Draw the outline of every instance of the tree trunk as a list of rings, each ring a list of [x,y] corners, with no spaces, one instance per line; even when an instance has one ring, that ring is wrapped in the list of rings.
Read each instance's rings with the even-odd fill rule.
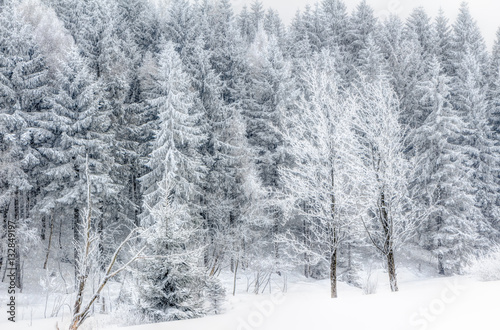
[[[30,196],[31,194],[32,193],[29,192],[25,193],[25,219],[26,219],[30,218],[31,204],[31,200]]]
[[[47,269],[47,267],[50,251],[53,234],[53,226],[54,218],[52,214],[50,222],[50,231],[49,235],[47,251],[45,260],[44,264],[43,269]]]
[[[236,261],[234,273],[233,284],[233,296],[235,296],[236,286],[237,274],[239,262],[239,259],[236,260]]]
[[[273,218],[272,233],[273,247],[275,266],[275,271],[280,275],[279,265],[280,253],[280,248],[277,237],[278,237],[279,231],[279,223],[280,211],[278,207],[272,207],[270,212],[271,212]]]
[[[62,217],[59,222],[59,228],[58,239],[59,249],[63,250],[62,241],[62,224],[63,222]]]
[[[139,220],[139,210],[140,204],[138,188],[137,180],[135,172],[136,170],[134,165],[134,168],[132,176],[132,187],[133,193],[132,191],[134,203],[134,223],[137,227],[138,226],[140,225]]]
[[[8,227],[7,229],[8,217],[8,213],[10,206],[10,202],[6,204],[3,215],[3,225],[4,229],[3,231],[4,235],[5,236],[0,239],[0,242],[4,242],[2,241],[7,237],[7,233]],[[7,265],[6,264],[2,278],[2,282],[4,282],[6,274]],[[5,252],[5,261],[8,262],[8,258],[7,253],[8,253],[8,249],[7,249],[3,252]],[[3,257],[4,255],[2,251],[2,255],[1,253],[0,257],[3,265]],[[1,271],[1,266],[0,269]]]
[[[439,253],[438,258],[438,271],[439,275],[445,275],[444,267],[443,262],[443,254],[441,253]]]
[[[4,240],[6,237],[7,232],[8,214],[9,208],[9,204],[6,204],[3,210],[3,214],[2,219],[3,219],[2,226],[3,226],[2,237],[0,237],[0,270],[2,269],[4,257],[4,253],[3,244]]]
[[[82,317],[80,313],[81,308],[83,300],[83,295],[85,287],[86,281],[86,275],[84,274],[79,274],[78,277],[78,287],[77,296],[73,309],[73,318],[69,329],[71,330],[75,330],[79,327]]]
[[[396,269],[394,256],[393,243],[392,244],[393,234],[391,229],[391,225],[388,213],[388,209],[386,204],[385,195],[384,191],[382,189],[380,196],[380,204],[381,212],[380,210],[381,223],[385,234],[384,251],[386,255],[387,263],[387,269],[389,277],[391,290],[393,292],[397,292],[398,290]]]
[[[247,264],[247,260],[246,256],[247,252],[246,245],[247,247],[246,242],[244,238],[242,238],[241,241],[241,252],[238,259],[240,264],[240,267],[244,270],[246,270]]]
[[[310,273],[310,268],[311,270],[310,264],[310,260],[309,255],[306,251],[304,254],[304,276],[307,278],[309,278],[311,274]],[[309,246],[309,241],[307,227],[306,221],[304,218],[303,223],[303,228],[304,246],[310,247]],[[304,209],[305,211],[305,206]]]
[[[203,209],[201,213],[202,214],[203,224],[203,230],[204,230],[206,234],[204,235],[205,245],[203,259],[204,266],[208,269],[210,269],[211,265],[209,264],[211,263],[210,256],[210,246],[213,246],[212,231],[210,219],[210,217],[206,209],[206,203],[204,197],[202,196],[202,200],[201,205],[203,205]]]
[[[79,253],[78,249],[79,243],[79,227],[80,215],[80,211],[78,207],[76,207],[75,209],[74,207],[73,222],[73,235],[74,243],[73,241],[74,249],[74,268],[75,288],[77,284],[77,279],[79,272]]]
[[[387,255],[387,261],[388,271],[391,289],[392,292],[397,292],[398,290],[395,261],[394,258],[394,253],[392,249],[391,249]]]
[[[46,217],[44,216],[42,216],[41,221],[41,239],[43,242],[46,238]]]
[[[103,314],[107,313],[106,312],[106,301],[104,296],[102,296],[101,299],[101,311],[99,311]]]
[[[20,289],[22,289],[21,276],[21,257],[19,251],[19,242],[17,237],[17,233],[16,232],[15,245],[15,272],[16,270],[15,278],[15,286],[19,288]],[[16,190],[14,200],[14,218],[16,229],[17,232],[17,227],[19,226],[20,220],[19,194],[19,192],[17,188]]]
[[[25,202],[25,198],[23,198],[24,194],[25,193],[19,193],[19,191],[16,191],[16,198],[18,206],[17,205],[18,211],[18,215],[16,219],[25,219],[25,213],[24,213],[26,206]]]
[[[339,250],[335,247],[331,255],[330,268],[330,274],[331,294],[331,298],[337,298],[337,250]]]
[[[104,252],[104,223],[103,219],[104,215],[104,209],[102,201],[99,207],[100,214],[99,215],[98,226],[97,230],[99,239],[98,243],[99,261],[98,260],[101,270],[105,271]]]
[[[279,225],[277,215],[275,215],[275,217],[273,227],[273,235],[274,255],[276,264],[277,264],[280,257],[279,245],[277,241],[277,238],[279,230]]]
[[[332,193],[331,196],[331,209],[332,227],[330,228],[332,237],[331,236],[332,241],[330,267],[330,272],[331,294],[331,298],[337,298],[337,255],[339,243],[339,239],[335,222],[336,202],[335,195]],[[332,167],[331,173],[331,177],[332,191],[334,191],[335,183],[335,178],[333,169]]]
[[[233,232],[234,232],[235,222],[235,217],[233,211],[230,211],[229,214],[229,221],[230,231]],[[233,254],[231,254],[230,259],[230,271],[234,273],[235,269],[235,262]],[[232,250],[235,250],[235,248],[233,245]]]
[[[445,275],[443,259],[444,259],[444,257],[443,253],[440,252],[438,255],[438,273],[441,275]],[[442,217],[440,216],[438,216],[436,220],[437,229],[436,232],[440,232],[442,224]],[[437,246],[439,248],[443,247],[442,246],[442,244],[441,239],[438,239]]]
[[[353,280],[352,279],[353,277],[352,272],[353,274],[352,263],[352,246],[351,242],[348,242],[347,247],[348,252],[347,255],[347,264],[348,278],[348,282],[349,284],[353,284]]]

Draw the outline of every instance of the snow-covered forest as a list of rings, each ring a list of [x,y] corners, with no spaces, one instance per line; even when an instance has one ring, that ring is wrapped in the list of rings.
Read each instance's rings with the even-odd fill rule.
[[[42,317],[67,316],[63,327],[77,329],[96,314],[126,311],[128,324],[173,321],[224,313],[225,300],[243,290],[256,294],[278,290],[286,293],[289,278],[329,281],[325,295],[335,299],[346,285],[370,291],[365,278],[368,267],[379,264],[392,292],[405,289],[397,279],[402,262],[429,277],[464,275],[473,261],[491,252],[500,242],[500,30],[492,50],[488,49],[466,2],[461,5],[457,19],[451,22],[443,12],[431,18],[423,8],[416,8],[405,21],[395,15],[379,21],[366,0],[361,0],[351,13],[341,0],[324,0],[300,10],[286,27],[277,12],[257,1],[235,13],[229,0],[172,1],[124,0],[5,0],[0,2],[0,271],[5,296],[11,273],[17,293],[28,295],[44,291],[45,307]]]

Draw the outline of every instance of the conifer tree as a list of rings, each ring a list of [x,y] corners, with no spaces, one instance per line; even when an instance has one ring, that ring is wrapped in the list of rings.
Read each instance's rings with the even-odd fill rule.
[[[359,65],[359,53],[361,50],[366,48],[369,35],[373,37],[376,30],[376,20],[373,9],[367,4],[366,0],[362,0],[357,6],[350,18],[348,32],[347,30],[348,42],[349,42],[348,49],[354,65]]]
[[[321,2],[322,14],[322,23],[325,27],[325,42],[330,47],[338,46],[343,51],[345,51],[347,46],[347,31],[349,20],[346,5],[340,0],[324,0]]]
[[[482,86],[486,83],[487,74],[488,56],[486,46],[477,23],[473,18],[471,14],[467,3],[463,2],[460,7],[459,14],[453,26],[451,46],[451,57],[453,65],[452,68],[452,76],[457,76],[458,74],[457,70],[463,61],[467,51],[470,52],[480,69],[480,73],[482,76],[479,82]]]
[[[434,22],[435,38],[436,44],[436,48],[435,50],[442,67],[445,72],[450,75],[452,71],[452,62],[451,33],[451,29],[449,25],[448,20],[445,16],[444,11],[440,10]]]
[[[193,216],[199,211],[199,197],[200,191],[199,182],[203,180],[204,172],[198,152],[198,148],[205,138],[197,125],[200,114],[198,109],[194,109],[194,96],[189,85],[190,81],[184,70],[179,55],[175,52],[173,42],[167,42],[159,56],[157,64],[150,68],[149,78],[143,82],[143,93],[147,103],[152,107],[159,117],[152,149],[147,166],[151,170],[141,178],[144,187],[146,224],[151,221],[148,210],[152,208],[159,202],[161,197],[158,187],[167,182],[172,186],[172,194],[180,205],[189,205]]]
[[[429,210],[428,215],[419,227],[421,243],[435,255],[438,262],[437,269],[440,274],[450,274],[462,272],[468,255],[472,250],[477,238],[477,216],[480,212],[476,206],[471,178],[472,174],[467,161],[467,148],[464,133],[467,129],[467,124],[462,115],[452,105],[450,93],[450,80],[442,71],[439,61],[435,56],[430,65],[431,78],[427,82],[423,82],[420,87],[423,92],[422,105],[429,108],[432,112],[417,131],[420,140],[416,144],[418,159],[418,169],[415,173],[415,180],[413,184],[413,195],[419,202],[421,207],[420,211]]]
[[[5,209],[12,207],[11,220],[17,227],[15,258],[15,266],[16,270],[15,285],[22,289],[21,259],[25,253],[20,248],[24,244],[26,251],[32,246],[30,240],[33,231],[44,226],[37,215],[32,212],[41,187],[47,184],[41,177],[48,164],[46,158],[53,140],[52,127],[52,101],[50,83],[46,62],[40,48],[35,42],[31,28],[21,17],[14,2],[8,2],[0,8],[0,88],[0,129],[2,142],[1,155],[5,168],[1,169],[2,190],[0,191]],[[8,212],[4,211],[4,221],[8,220]]]
[[[295,95],[289,65],[284,59],[274,39],[268,39],[263,30],[259,30],[255,39],[250,48],[248,57],[249,65],[249,75],[250,83],[248,87],[248,94],[243,102],[248,102],[245,106],[246,125],[248,142],[253,149],[256,167],[263,184],[271,194],[281,187],[280,177],[278,169],[281,166],[286,166],[286,150],[284,149],[282,131],[284,118],[294,99]],[[280,227],[280,219],[282,215],[279,207],[271,206],[268,210],[270,216],[273,220],[273,226],[269,228],[271,237],[269,241],[274,245],[273,249],[276,260],[279,261],[279,247],[276,240]]]
[[[497,186],[493,175],[495,158],[491,151],[493,142],[490,137],[490,127],[488,123],[487,101],[486,88],[482,86],[483,76],[481,72],[481,66],[471,51],[466,50],[463,58],[456,70],[457,74],[453,86],[453,104],[468,126],[462,133],[464,139],[463,144],[467,149],[466,154],[472,175],[470,179],[475,190],[476,204],[482,213],[475,215],[478,223],[478,230],[483,238],[495,238],[498,234],[490,225],[498,211],[496,206]],[[489,243],[478,241],[478,245],[485,247]]]
[[[151,256],[151,259],[147,259],[140,263],[134,273],[137,285],[135,289],[138,309],[147,322],[163,322],[193,318],[202,316],[206,314],[204,293],[207,283],[203,268],[199,266],[202,250],[196,247],[193,243],[197,238],[197,231],[194,224],[191,220],[187,206],[173,196],[166,180],[168,173],[164,172],[165,176],[156,190],[159,199],[155,205],[149,209],[149,221],[146,254]],[[214,286],[209,286],[211,299],[217,301],[223,299],[223,293]]]

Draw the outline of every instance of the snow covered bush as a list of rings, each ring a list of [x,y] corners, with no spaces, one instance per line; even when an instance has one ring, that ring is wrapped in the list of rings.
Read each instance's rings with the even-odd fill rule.
[[[484,281],[500,281],[500,246],[493,248],[490,253],[480,257],[474,258],[474,259],[469,267],[468,272],[479,280]]]
[[[206,292],[207,299],[209,303],[207,310],[210,314],[220,314],[224,312],[223,304],[225,300],[225,296],[226,292],[224,287],[219,279],[215,277],[209,277],[207,281]]]
[[[367,295],[374,294],[377,292],[378,282],[378,277],[374,275],[373,277],[374,273],[372,270],[371,265],[367,273],[362,287],[363,291],[363,294]]]

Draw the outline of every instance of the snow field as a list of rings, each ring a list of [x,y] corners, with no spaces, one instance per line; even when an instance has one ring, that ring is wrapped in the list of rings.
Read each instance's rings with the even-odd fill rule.
[[[332,329],[353,330],[500,330],[500,322],[498,315],[500,304],[497,297],[500,292],[500,281],[490,282],[480,282],[470,277],[462,276],[423,279],[404,267],[399,271],[400,285],[400,292],[391,294],[386,273],[380,269],[371,274],[378,284],[376,294],[364,295],[363,290],[339,282],[339,299],[329,299],[329,280],[316,281],[297,277],[289,279],[288,290],[284,295],[278,290],[257,295],[246,292],[246,279],[243,275],[238,278],[238,291],[235,297],[228,295],[224,314],[209,316],[197,319],[124,327],[117,325],[124,321],[122,314],[114,312],[106,315],[100,314],[89,319],[82,329],[103,330],[164,330],[328,330]],[[60,329],[65,329],[69,320],[68,311],[56,318],[43,319],[44,299],[44,294],[18,294],[18,323],[8,322],[5,316],[0,322],[0,330],[43,330],[56,329],[56,321]],[[0,295],[3,306],[7,298],[5,284],[2,284]],[[221,274],[229,292],[231,274]]]

